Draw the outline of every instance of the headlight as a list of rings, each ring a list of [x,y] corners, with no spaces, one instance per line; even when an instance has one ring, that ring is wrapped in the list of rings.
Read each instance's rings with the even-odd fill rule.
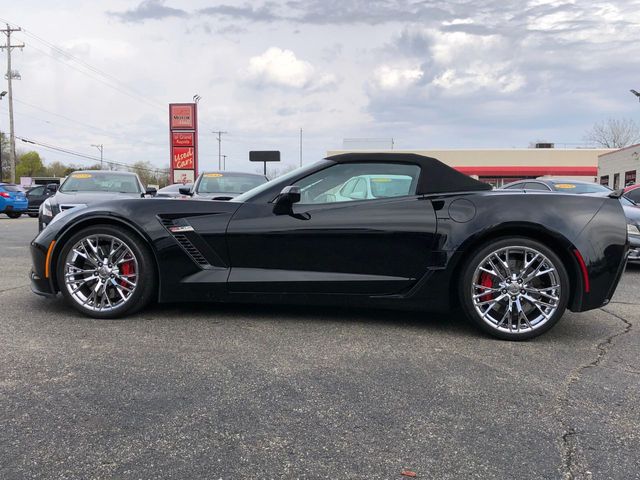
[[[41,205],[41,214],[44,216],[53,217],[52,207],[51,206],[50,199],[46,199]]]
[[[627,230],[628,234],[633,235],[640,235],[640,229],[635,225],[631,224],[627,224]]]

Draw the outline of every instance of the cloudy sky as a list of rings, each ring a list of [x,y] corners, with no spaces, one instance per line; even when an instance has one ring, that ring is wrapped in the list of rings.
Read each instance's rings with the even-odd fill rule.
[[[228,169],[254,171],[248,160],[249,149],[279,149],[286,164],[299,163],[299,128],[304,130],[304,162],[320,159],[328,149],[342,148],[344,138],[394,138],[397,148],[527,147],[531,141],[544,140],[564,144],[581,144],[586,128],[609,117],[639,118],[640,106],[628,89],[640,89],[640,1],[371,0],[203,1],[152,0],[108,1],[23,0],[4,4],[0,18],[26,30],[14,35],[14,41],[26,43],[25,51],[14,51],[13,64],[23,78],[14,83],[16,134],[88,154],[98,154],[91,144],[105,144],[105,158],[127,163],[145,159],[160,167],[168,167],[168,103],[190,101],[195,93],[200,95],[200,168],[211,169],[217,165],[217,142],[212,130],[226,130],[221,149],[228,155]],[[0,106],[0,129],[6,132],[8,119],[6,97]],[[46,160],[82,160],[41,149]]]

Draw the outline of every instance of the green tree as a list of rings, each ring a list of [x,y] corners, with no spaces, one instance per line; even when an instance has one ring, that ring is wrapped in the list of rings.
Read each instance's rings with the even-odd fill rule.
[[[25,177],[42,176],[46,174],[46,170],[38,152],[32,151],[20,155],[16,168],[16,181],[21,177]]]
[[[0,177],[0,181],[8,179],[9,175],[9,140],[8,136],[0,132],[0,151],[2,164],[1,168]]]

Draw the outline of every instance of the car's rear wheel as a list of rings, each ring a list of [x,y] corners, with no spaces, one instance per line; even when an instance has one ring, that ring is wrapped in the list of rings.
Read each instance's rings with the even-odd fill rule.
[[[519,237],[510,237],[496,240],[487,244],[471,257],[464,268],[459,290],[462,307],[470,320],[486,332],[498,338],[512,340],[522,340],[532,338],[546,332],[555,325],[562,316],[567,306],[570,289],[568,274],[560,258],[550,249],[541,243],[527,238]]]
[[[155,273],[152,256],[144,243],[135,235],[125,229],[108,225],[86,227],[67,240],[58,258],[57,269],[57,278],[59,287],[67,302],[79,311],[94,318],[116,318],[135,312],[150,302],[155,290]]]
[[[10,218],[15,219],[19,218],[22,214],[21,212],[6,212],[6,215]]]
[[[32,218],[36,218],[40,215],[37,213],[28,213],[28,216]]]

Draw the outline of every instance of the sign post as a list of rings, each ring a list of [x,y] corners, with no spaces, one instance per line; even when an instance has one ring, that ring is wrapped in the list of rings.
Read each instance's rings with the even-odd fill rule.
[[[263,172],[266,177],[266,166],[267,162],[280,162],[280,151],[249,151],[249,160],[252,162],[264,162],[264,168]]]
[[[171,156],[170,163],[170,179],[171,183],[194,183],[198,170],[198,138],[197,115],[197,103],[176,103],[169,105],[170,143]]]

